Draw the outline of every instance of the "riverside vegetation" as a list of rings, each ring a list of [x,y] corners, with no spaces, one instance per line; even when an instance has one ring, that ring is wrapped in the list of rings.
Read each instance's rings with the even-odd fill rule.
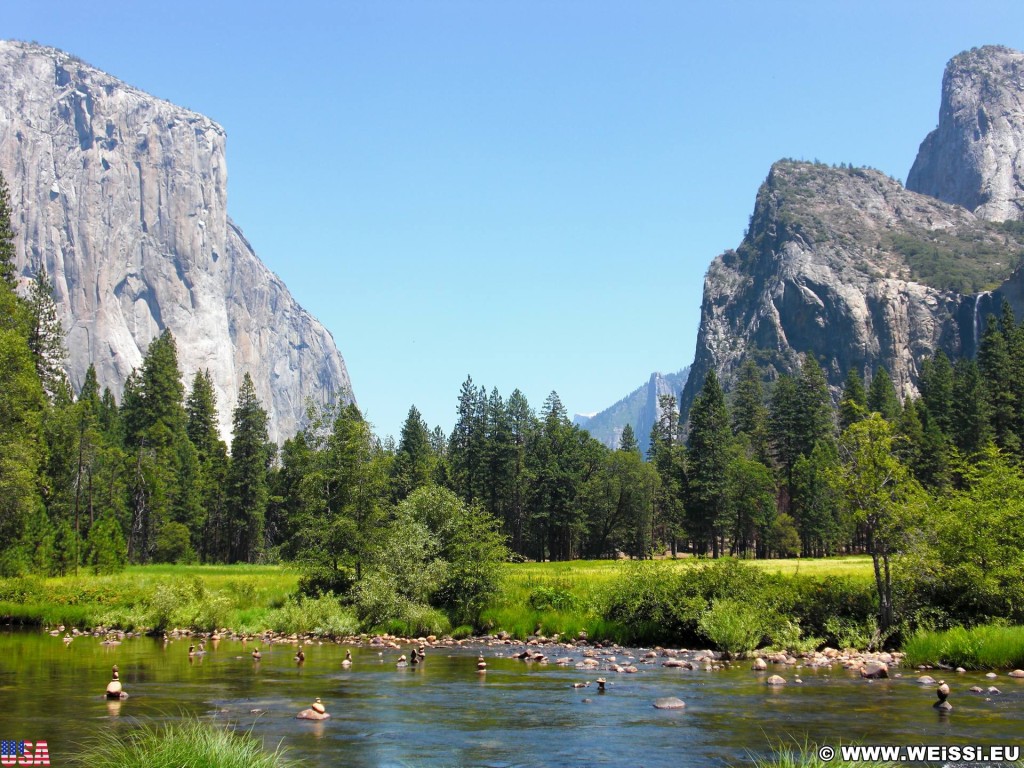
[[[663,397],[645,458],[628,426],[613,451],[573,425],[555,392],[537,414],[518,390],[506,399],[467,378],[459,394],[453,433],[429,428],[413,406],[397,443],[378,439],[354,403],[311,406],[307,428],[279,447],[267,441],[267,414],[247,376],[234,407],[231,450],[216,431],[217,405],[209,375],[195,371],[187,394],[171,333],[154,338],[120,398],[100,389],[91,370],[76,391],[62,374],[63,337],[47,275],[40,271],[25,297],[15,291],[14,249],[6,187],[0,178],[0,567],[2,614],[26,622],[160,628],[175,625],[255,631],[267,627],[338,634],[381,629],[402,634],[487,632],[579,634],[631,642],[708,642],[733,653],[761,645],[895,645],[925,631],[1021,622],[1024,609],[1024,474],[1024,331],[1007,308],[985,322],[976,359],[949,360],[941,352],[923,363],[919,398],[900,401],[883,367],[866,382],[852,373],[835,408],[819,363],[807,355],[798,370],[767,383],[752,358],[728,398],[711,371],[683,424],[673,396]],[[678,568],[652,559],[665,553],[699,559],[866,558],[869,578],[780,577],[731,562]],[[607,587],[568,587],[556,577],[525,587],[510,575],[581,559],[630,558]],[[190,563],[239,566],[229,574],[188,577]],[[158,563],[177,564],[164,581]],[[260,565],[279,563],[288,568],[264,572]]]

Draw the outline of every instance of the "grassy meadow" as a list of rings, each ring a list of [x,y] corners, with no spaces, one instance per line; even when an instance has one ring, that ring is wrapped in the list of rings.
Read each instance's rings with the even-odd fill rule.
[[[85,574],[55,578],[30,577],[0,580],[0,620],[36,626],[113,627],[129,630],[166,630],[177,626],[209,631],[225,627],[252,634],[267,629],[289,633],[354,634],[372,628],[361,627],[353,613],[333,600],[297,597],[298,571],[281,565],[151,565],[130,567],[117,575],[97,576]],[[583,633],[592,640],[631,641],[627,623],[608,619],[608,607],[618,593],[632,588],[628,577],[642,567],[645,581],[666,582],[706,568],[711,561],[682,558],[641,563],[608,560],[510,564],[504,567],[499,594],[481,616],[480,628],[521,638],[537,634],[575,638]],[[805,590],[821,582],[845,583],[866,591],[871,582],[871,560],[863,556],[822,559],[743,561],[752,577],[775,575],[773,583]],[[467,636],[474,628],[455,628],[455,636]]]

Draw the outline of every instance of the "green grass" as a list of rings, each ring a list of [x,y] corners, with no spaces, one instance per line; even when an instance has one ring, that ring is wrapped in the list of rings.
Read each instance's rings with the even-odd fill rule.
[[[801,742],[795,740],[789,743],[781,742],[775,746],[770,757],[752,756],[749,762],[756,768],[854,768],[858,765],[862,768],[881,768],[885,766],[894,766],[895,764],[887,762],[871,761],[846,761],[836,757],[830,760],[825,760],[820,756],[819,747],[806,740]],[[835,747],[835,752],[838,753],[839,747]]]
[[[100,625],[131,630],[157,626],[155,614],[160,608],[168,624],[209,629],[216,625],[257,631],[272,627],[268,622],[274,609],[282,608],[296,589],[299,573],[280,566],[250,566],[153,565],[130,567],[118,574],[101,576],[86,574],[53,578],[30,577],[0,580],[0,620],[26,625],[92,627]]]
[[[907,641],[904,648],[907,655],[906,662],[912,666],[941,664],[969,669],[1003,669],[1024,668],[1024,627],[1014,627],[990,625],[985,625],[967,629],[959,627],[944,631],[920,631]]]
[[[0,620],[28,625],[91,628],[99,625],[130,630],[188,627],[205,630],[224,627],[251,635],[270,628],[283,632],[354,633],[358,628],[353,617],[342,608],[314,600],[296,601],[299,573],[284,566],[224,565],[151,565],[130,567],[117,575],[97,576],[86,574],[57,578],[25,578],[0,580]],[[504,568],[499,596],[482,614],[480,626],[494,632],[505,631],[518,639],[538,634],[574,639],[584,633],[589,639],[624,642],[631,636],[627,629],[603,615],[609,597],[630,565],[627,561],[605,560],[510,564]],[[762,572],[813,579],[840,577],[869,585],[871,579],[871,560],[863,556],[826,559],[743,561]],[[650,562],[653,573],[678,574],[710,563],[706,560],[682,558]]]
[[[629,565],[628,561],[617,560],[577,561],[509,564],[505,569],[500,594],[494,604],[483,613],[482,624],[491,631],[504,631],[517,638],[524,639],[537,633],[550,637],[557,634],[566,639],[576,638],[582,630],[589,639],[624,642],[631,636],[626,627],[605,618],[601,613],[609,595]],[[870,556],[777,560],[751,560],[742,562],[767,574],[776,573],[782,576],[819,580],[830,578],[846,579],[866,586],[871,584],[873,577]],[[656,571],[669,575],[710,564],[706,559],[681,558],[654,561],[649,565]],[[543,592],[544,596],[564,594],[572,605],[571,609],[536,610],[534,597]]]
[[[248,734],[241,734],[196,720],[186,721],[158,726],[143,726],[121,734],[104,732],[87,745],[76,761],[79,765],[94,768],[232,768],[290,768],[298,764],[285,759],[280,747],[273,751],[266,750],[261,742]]]

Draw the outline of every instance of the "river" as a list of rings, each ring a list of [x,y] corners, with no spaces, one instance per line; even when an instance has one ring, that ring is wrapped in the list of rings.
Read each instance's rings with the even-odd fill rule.
[[[160,721],[191,715],[215,719],[252,732],[271,746],[282,743],[290,756],[309,766],[710,766],[739,765],[780,743],[992,745],[1024,743],[1024,682],[1001,673],[994,681],[979,673],[941,673],[952,687],[953,712],[943,716],[934,709],[935,687],[918,684],[915,670],[903,670],[904,678],[868,681],[842,669],[776,668],[759,675],[745,661],[719,671],[675,669],[641,661],[641,652],[635,652],[638,674],[529,663],[512,658],[523,646],[484,646],[487,672],[476,672],[477,648],[431,648],[422,665],[395,667],[400,651],[351,646],[354,664],[342,668],[345,646],[328,643],[305,646],[306,662],[298,666],[293,645],[260,646],[263,660],[255,664],[249,655],[255,644],[221,640],[202,657],[188,657],[188,638],[166,644],[151,638],[130,638],[115,646],[101,645],[100,638],[80,636],[68,645],[43,632],[0,633],[0,740],[47,741],[52,765],[62,766],[98,728],[132,728],[137,722]],[[322,722],[295,720],[294,715],[320,697],[333,718]],[[115,663],[129,699],[111,703],[102,696]],[[653,701],[671,696],[684,700],[684,710],[658,710]],[[556,649],[550,654],[582,661],[582,649]],[[775,689],[764,682],[774,672],[786,677],[788,684]],[[971,685],[1000,687],[1000,694],[970,694]],[[594,682],[601,675],[609,681],[603,695]],[[627,664],[628,651],[616,649],[617,662]]]

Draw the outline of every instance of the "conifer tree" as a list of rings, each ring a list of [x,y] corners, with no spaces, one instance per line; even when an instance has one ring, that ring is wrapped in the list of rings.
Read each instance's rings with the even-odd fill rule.
[[[30,325],[28,342],[34,356],[37,373],[50,400],[54,400],[65,383],[66,377],[64,370],[66,355],[64,343],[64,333],[53,296],[53,285],[46,271],[45,266],[41,266],[32,284],[26,301]]]
[[[639,453],[639,446],[633,429],[631,424],[627,423],[623,428],[622,432],[619,438],[618,450],[629,453]]]
[[[33,557],[36,547],[30,527],[41,507],[39,475],[42,459],[42,424],[45,402],[42,386],[37,374],[33,355],[29,347],[23,308],[14,291],[14,247],[6,185],[0,176],[0,543],[0,575],[15,575],[32,568],[38,559]]]
[[[855,368],[851,368],[848,372],[840,400],[838,417],[840,431],[844,430],[852,424],[866,417],[868,413],[867,395],[861,377]]]
[[[268,471],[272,456],[267,430],[268,417],[258,398],[250,375],[246,373],[239,391],[237,403],[233,415],[233,430],[230,463],[227,480],[227,506],[228,514],[227,537],[228,562],[254,562],[263,548],[266,510],[269,499]]]
[[[867,395],[867,407],[870,412],[877,412],[885,419],[891,423],[896,423],[902,410],[900,402],[888,371],[883,367],[879,367],[872,378]]]
[[[2,173],[0,173],[0,281],[9,289],[12,296],[17,284],[17,278],[15,266],[16,251],[14,241],[15,237],[8,185]]]
[[[396,502],[401,501],[415,490],[430,483],[433,476],[434,458],[430,440],[430,432],[418,409],[413,404],[410,408],[401,431],[398,448],[391,469],[392,499]]]
[[[687,512],[688,530],[695,542],[696,552],[702,554],[711,551],[715,558],[721,554],[721,539],[727,511],[727,476],[731,438],[730,422],[723,392],[713,369],[708,373],[701,390],[691,407],[686,459],[687,471]]]
[[[765,464],[770,463],[770,448],[768,438],[768,410],[765,404],[760,371],[752,357],[748,357],[744,362],[739,375],[731,410],[733,418],[733,433],[739,435],[745,435],[748,441],[751,457]]]

